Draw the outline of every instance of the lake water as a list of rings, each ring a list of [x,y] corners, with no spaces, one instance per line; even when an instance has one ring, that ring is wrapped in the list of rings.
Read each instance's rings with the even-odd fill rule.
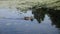
[[[29,10],[25,12],[25,13],[18,10],[14,8],[15,9],[5,8],[0,8],[0,34],[60,34],[60,12],[58,11],[44,11],[39,9],[37,10]],[[29,17],[30,19],[31,15],[33,17],[32,20],[28,19],[29,20],[25,20],[24,17]]]

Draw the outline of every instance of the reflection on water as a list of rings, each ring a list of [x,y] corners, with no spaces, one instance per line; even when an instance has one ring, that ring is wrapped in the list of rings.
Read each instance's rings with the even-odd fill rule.
[[[59,10],[55,10],[49,9],[50,10],[42,9],[32,9],[32,11],[30,11],[30,10],[25,13],[24,13],[20,11],[20,14],[19,11],[15,10],[17,9],[0,9],[0,16],[3,16],[3,18],[0,18],[0,34],[60,34],[60,29],[59,31],[60,27],[60,11]]]
[[[42,10],[38,9],[35,9],[37,10],[32,10],[33,15],[34,13],[34,18],[37,19],[37,20],[40,24],[42,20],[43,21],[46,13],[47,12],[41,9]]]
[[[56,28],[60,28],[60,10],[55,10],[57,11],[53,10],[51,12],[51,9],[48,13],[52,22],[52,25],[56,25]]]
[[[51,21],[52,21],[52,25],[56,25],[56,28],[60,28],[60,10],[55,10],[51,9],[47,10],[41,9],[36,9],[31,12],[34,14],[34,18],[37,19],[38,22],[41,23],[41,21],[44,21],[45,15],[46,14],[49,16]]]

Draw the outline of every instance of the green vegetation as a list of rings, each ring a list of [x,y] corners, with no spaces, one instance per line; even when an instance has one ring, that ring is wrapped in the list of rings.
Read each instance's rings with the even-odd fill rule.
[[[38,6],[42,7],[42,6],[50,8],[52,8],[60,10],[60,0],[2,0],[4,1],[0,0],[0,7],[3,7],[1,6],[6,7],[15,7],[20,10],[27,10],[35,6],[37,6],[38,8]]]

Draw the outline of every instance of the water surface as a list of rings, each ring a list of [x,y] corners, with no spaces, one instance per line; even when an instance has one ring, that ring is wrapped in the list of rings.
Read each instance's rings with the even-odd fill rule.
[[[60,12],[58,11],[44,11],[39,9],[35,10],[29,10],[25,13],[21,12],[22,11],[17,11],[17,9],[11,9],[7,8],[3,8],[1,9],[0,10],[0,34],[60,34]],[[30,19],[27,20],[24,20],[24,17],[27,17],[31,18],[29,17],[33,16],[32,20],[33,18],[32,22]],[[21,20],[21,18],[22,18],[22,19]]]

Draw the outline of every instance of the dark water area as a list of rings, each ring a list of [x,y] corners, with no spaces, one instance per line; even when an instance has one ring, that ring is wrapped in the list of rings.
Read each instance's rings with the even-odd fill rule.
[[[34,9],[26,11],[26,13],[19,11],[16,10],[18,9],[11,9],[7,8],[4,8],[0,9],[0,34],[60,34],[60,11],[58,10],[50,10],[38,9]]]

